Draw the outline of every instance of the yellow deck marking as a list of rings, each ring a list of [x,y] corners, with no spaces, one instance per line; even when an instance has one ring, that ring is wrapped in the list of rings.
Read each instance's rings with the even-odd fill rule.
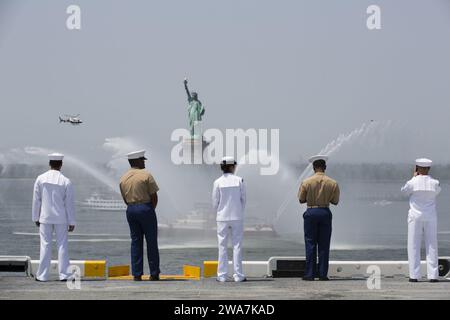
[[[97,261],[93,260],[91,261],[85,261],[84,264],[84,276],[87,277],[105,277],[106,275],[106,261]]]
[[[218,261],[204,261],[203,264],[203,275],[205,278],[217,276]]]

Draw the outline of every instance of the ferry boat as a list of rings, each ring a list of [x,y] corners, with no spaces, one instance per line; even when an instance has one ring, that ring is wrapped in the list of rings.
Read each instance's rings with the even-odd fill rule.
[[[217,216],[212,211],[211,206],[206,204],[202,205],[196,204],[196,208],[186,215],[178,218],[168,223],[163,228],[159,227],[159,229],[163,235],[180,235],[187,236],[212,235],[216,235],[217,229],[215,217]],[[264,236],[275,237],[277,234],[274,228],[271,224],[267,223],[256,217],[246,217],[244,221],[244,235],[253,236]]]
[[[106,198],[102,198],[99,194],[95,194],[87,199],[80,203],[80,206],[84,209],[99,211],[126,211],[127,207],[122,199]]]

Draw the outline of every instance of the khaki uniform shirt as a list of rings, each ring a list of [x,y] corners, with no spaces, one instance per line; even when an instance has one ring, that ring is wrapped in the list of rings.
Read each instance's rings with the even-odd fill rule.
[[[155,193],[159,190],[159,188],[153,176],[147,171],[142,169],[131,168],[121,177],[120,182],[120,189],[122,196],[124,200],[127,204],[136,204],[149,203],[151,198],[149,196]]]
[[[311,177],[304,180],[301,185],[298,193],[298,197],[301,203],[306,202],[308,207],[329,207],[329,203],[337,205],[339,201],[340,192],[339,187],[336,181],[330,178],[321,172],[317,172]]]

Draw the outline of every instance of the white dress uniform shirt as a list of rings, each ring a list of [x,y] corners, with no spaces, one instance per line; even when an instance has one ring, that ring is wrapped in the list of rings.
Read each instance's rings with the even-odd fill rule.
[[[74,193],[71,181],[67,178],[58,170],[50,170],[39,176],[36,181],[34,187],[32,211],[32,219],[35,223],[39,221],[42,224],[54,224],[75,225],[75,214]]]
[[[236,221],[244,219],[244,212],[246,201],[246,191],[244,182],[242,178],[231,173],[223,174],[223,175],[214,182],[212,196],[212,201],[213,207],[217,213],[217,221]]]
[[[422,238],[425,237],[425,243],[427,266],[427,275],[428,279],[437,279],[439,275],[438,262],[437,225],[436,200],[437,195],[441,192],[439,181],[427,175],[417,175],[407,182],[402,188],[402,192],[410,196],[410,207],[408,215],[408,250],[409,272],[411,279],[421,279],[421,259],[420,255]]]
[[[401,191],[410,197],[410,204],[409,217],[412,219],[419,219],[423,221],[434,219],[436,219],[436,196],[440,193],[441,189],[439,181],[427,175],[417,175],[407,182],[403,187]]]

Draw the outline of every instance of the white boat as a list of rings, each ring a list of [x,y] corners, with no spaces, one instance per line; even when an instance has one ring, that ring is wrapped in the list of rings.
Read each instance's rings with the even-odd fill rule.
[[[171,223],[169,225],[172,229],[177,230],[191,230],[195,231],[204,230],[212,230],[215,225],[215,221],[210,217],[203,212],[194,210],[190,212],[190,213],[183,217],[175,220]]]
[[[127,207],[123,200],[111,198],[107,199],[95,194],[87,199],[80,203],[80,206],[85,209],[99,211],[126,211]]]
[[[204,235],[206,234],[215,235],[217,229],[215,215],[209,205],[204,205],[196,204],[196,209],[193,210],[188,214],[173,221],[164,229],[160,228],[163,234],[167,232],[168,234],[199,235]],[[277,236],[277,233],[271,224],[267,223],[256,217],[246,217],[244,221],[244,234],[254,236]]]

